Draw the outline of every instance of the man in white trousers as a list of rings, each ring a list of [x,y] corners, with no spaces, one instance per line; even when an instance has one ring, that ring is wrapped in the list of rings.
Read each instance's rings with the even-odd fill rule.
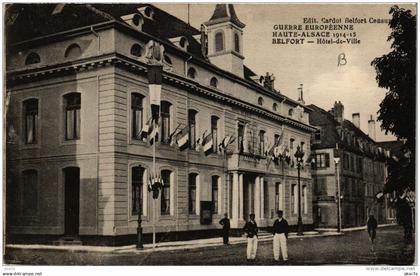
[[[249,215],[250,219],[245,225],[243,229],[246,234],[247,238],[247,261],[251,261],[255,260],[256,256],[258,242],[257,235],[258,231],[258,227],[255,221],[255,214],[251,214]]]
[[[288,261],[287,244],[288,233],[289,229],[288,222],[283,217],[283,213],[282,209],[277,211],[278,217],[275,221],[273,227],[273,236],[274,234],[273,242],[273,249],[274,257],[275,261],[279,261],[280,250],[281,250],[283,261],[286,262]]]

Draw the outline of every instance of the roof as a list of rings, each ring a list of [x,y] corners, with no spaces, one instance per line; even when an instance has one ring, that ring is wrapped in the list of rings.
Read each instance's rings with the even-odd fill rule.
[[[311,145],[312,149],[335,148],[338,143],[340,148],[348,150],[353,152],[362,153],[359,147],[358,143],[354,144],[341,140],[338,131],[340,128],[353,133],[356,139],[361,139],[372,144],[376,144],[374,140],[373,140],[366,134],[352,123],[351,121],[344,119],[342,124],[335,120],[334,116],[330,113],[319,107],[312,104],[307,106],[313,110],[309,116],[309,123],[314,126],[322,127],[322,137],[320,142],[314,143]]]
[[[390,151],[392,155],[396,155],[399,153],[400,153],[404,146],[403,142],[398,140],[393,140],[395,141],[388,141],[378,142],[378,145],[389,150],[391,150]]]
[[[240,21],[236,14],[233,4],[229,4],[223,3],[225,4],[217,4],[213,14],[209,21],[205,23],[207,26],[225,22],[231,22],[241,28],[245,28],[245,24]]]

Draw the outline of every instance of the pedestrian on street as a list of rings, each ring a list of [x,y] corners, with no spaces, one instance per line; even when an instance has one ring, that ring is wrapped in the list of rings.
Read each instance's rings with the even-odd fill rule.
[[[257,235],[258,233],[258,227],[256,222],[255,221],[255,217],[254,213],[249,215],[250,220],[246,223],[243,229],[247,237],[247,261],[251,261],[255,260],[257,251],[258,241]]]
[[[283,211],[278,209],[277,213],[278,217],[275,221],[273,227],[273,236],[274,234],[273,243],[273,247],[274,259],[275,261],[279,261],[280,249],[284,263],[288,261],[287,244],[287,240],[288,236],[289,228],[287,220],[283,218]]]
[[[224,218],[219,221],[219,224],[223,226],[222,230],[223,242],[225,246],[229,245],[229,237],[230,225],[230,221],[226,212],[224,215]]]
[[[367,230],[372,244],[374,244],[374,240],[376,236],[376,233],[377,223],[376,219],[375,219],[373,214],[372,213],[369,217],[367,224]]]

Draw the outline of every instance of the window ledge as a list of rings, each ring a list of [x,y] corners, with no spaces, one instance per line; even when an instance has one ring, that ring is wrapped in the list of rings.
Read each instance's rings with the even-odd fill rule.
[[[19,146],[20,150],[35,149],[40,149],[41,147],[40,143],[36,143],[30,144],[21,143]]]

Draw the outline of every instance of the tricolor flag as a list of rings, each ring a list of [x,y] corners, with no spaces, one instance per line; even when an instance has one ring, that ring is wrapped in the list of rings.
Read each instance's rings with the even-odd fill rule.
[[[219,145],[219,147],[220,151],[225,152],[228,146],[234,142],[235,141],[235,137],[232,135],[227,135],[222,141]]]
[[[159,131],[159,122],[154,120],[152,121],[152,125],[149,137],[150,144],[153,144],[155,141],[158,135]]]
[[[182,124],[178,124],[178,125],[173,132],[169,135],[168,140],[169,141],[167,141],[169,145],[173,146],[175,144],[176,140],[177,139],[174,139],[176,136],[178,130],[181,125]]]
[[[206,155],[210,150],[214,149],[213,148],[213,140],[212,133],[209,133],[208,135],[203,138],[203,150]]]
[[[189,137],[189,127],[187,124],[177,135],[177,137],[176,142],[179,149],[181,150],[185,149],[188,145]]]
[[[151,133],[152,129],[152,118],[151,118],[145,123],[147,124],[144,124],[140,134],[140,138],[143,139],[143,138],[147,138],[147,136]],[[136,135],[139,136],[139,134]]]
[[[196,142],[196,151],[200,152],[198,151],[200,151],[200,146],[203,146],[204,144],[204,139],[207,132],[207,130],[206,130],[202,133],[201,137],[200,135]]]

